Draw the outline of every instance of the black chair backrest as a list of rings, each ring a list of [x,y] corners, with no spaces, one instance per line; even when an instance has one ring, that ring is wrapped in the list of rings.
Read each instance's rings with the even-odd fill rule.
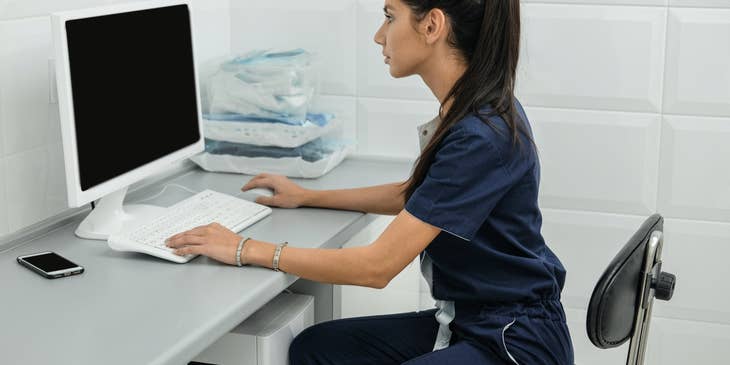
[[[652,231],[663,231],[663,218],[658,214],[654,214],[645,220],[641,227],[634,234],[610,263],[600,278],[592,294],[588,308],[586,325],[589,338],[594,345],[602,349],[611,348],[619,346],[631,338],[636,313],[640,298],[641,273],[647,247]]]

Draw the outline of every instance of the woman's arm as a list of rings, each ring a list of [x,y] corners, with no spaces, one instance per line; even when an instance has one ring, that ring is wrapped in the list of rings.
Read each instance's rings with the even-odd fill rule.
[[[439,234],[440,229],[425,223],[403,209],[377,240],[368,246],[339,249],[315,249],[299,248],[287,246],[281,251],[279,269],[306,279],[325,283],[355,285],[377,288],[383,288],[415,258]],[[181,255],[192,254],[202,254],[223,262],[231,264],[235,263],[235,251],[241,237],[219,225],[212,224],[171,237],[168,241],[168,247],[177,248],[176,253]],[[276,245],[251,239],[245,245],[241,256],[244,263],[271,268]]]
[[[274,191],[274,195],[270,197],[261,196],[255,202],[266,205],[287,208],[294,208],[304,206],[359,211],[370,213],[389,215],[396,215],[404,208],[405,200],[401,183],[394,183],[370,187],[338,190],[314,190],[304,189],[284,176],[268,174],[260,174],[251,179],[241,190],[245,191],[255,188],[266,188]]]
[[[387,215],[396,215],[403,209],[405,204],[403,192],[404,188],[401,183],[393,183],[369,187],[338,190],[310,190],[304,201],[305,206],[348,210]]]

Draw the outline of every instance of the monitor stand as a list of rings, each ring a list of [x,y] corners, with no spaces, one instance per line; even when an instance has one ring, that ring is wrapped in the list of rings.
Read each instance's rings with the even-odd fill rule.
[[[94,208],[80,224],[75,231],[76,236],[87,239],[103,240],[107,240],[110,235],[119,231],[126,226],[151,220],[159,216],[164,212],[165,208],[151,205],[132,204],[128,205],[123,205],[124,198],[126,194],[128,186],[120,190],[102,197],[97,203]]]

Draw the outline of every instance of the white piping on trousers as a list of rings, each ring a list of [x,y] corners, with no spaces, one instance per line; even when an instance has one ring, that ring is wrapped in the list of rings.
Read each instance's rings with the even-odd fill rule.
[[[514,318],[513,321],[505,326],[502,331],[502,340],[505,351],[514,364],[515,364],[519,365],[517,361],[515,359],[511,354],[507,348],[505,340],[505,334],[506,330],[510,327],[516,322],[516,318]]]

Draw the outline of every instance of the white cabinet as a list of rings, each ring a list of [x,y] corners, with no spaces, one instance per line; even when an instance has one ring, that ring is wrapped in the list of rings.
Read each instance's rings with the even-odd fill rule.
[[[314,323],[314,297],[305,295],[282,293],[264,306],[238,326],[218,340],[195,359],[196,362],[220,365],[288,365],[288,349],[293,339],[303,330]]]

